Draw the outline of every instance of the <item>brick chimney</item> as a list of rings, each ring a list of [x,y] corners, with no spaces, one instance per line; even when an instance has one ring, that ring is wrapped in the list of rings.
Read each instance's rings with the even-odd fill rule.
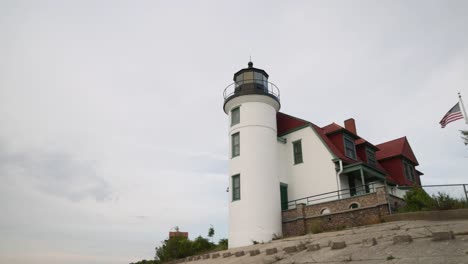
[[[352,118],[345,120],[344,123],[345,128],[349,131],[355,134],[356,136],[357,134],[355,122],[356,121]]]

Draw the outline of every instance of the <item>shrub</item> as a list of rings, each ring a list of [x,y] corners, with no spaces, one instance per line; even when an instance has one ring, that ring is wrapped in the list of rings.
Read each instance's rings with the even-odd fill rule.
[[[218,247],[217,245],[216,250],[224,250],[228,249],[228,239],[220,239],[218,243]]]
[[[166,261],[182,258],[196,254],[193,246],[193,242],[187,238],[183,237],[174,237],[164,241],[161,247],[156,247],[156,255],[159,260],[163,262]]]
[[[405,194],[404,199],[406,201],[406,205],[399,210],[402,212],[410,212],[417,211],[432,210],[434,207],[434,201],[431,196],[426,193],[421,187],[415,187],[411,189]]]
[[[467,208],[467,204],[464,200],[450,197],[448,194],[439,192],[438,195],[433,195],[432,198],[434,202],[436,209],[441,210],[459,209],[463,208]]]
[[[414,187],[405,194],[404,198],[406,202],[406,206],[403,207],[398,211],[403,212],[425,211],[430,210],[446,210],[455,209],[468,208],[468,204],[463,199],[451,198],[448,194],[440,192],[436,195],[431,196],[424,191],[421,187]]]

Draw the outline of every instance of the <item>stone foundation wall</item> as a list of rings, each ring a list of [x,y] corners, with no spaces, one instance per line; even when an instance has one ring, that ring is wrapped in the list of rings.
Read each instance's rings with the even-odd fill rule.
[[[356,226],[373,224],[381,222],[384,216],[390,214],[388,207],[389,202],[401,204],[402,200],[396,197],[390,196],[385,192],[385,188],[377,188],[375,193],[352,197],[344,199],[312,205],[298,204],[295,209],[283,211],[283,237],[303,235],[310,232],[317,231],[335,230],[340,228]],[[330,209],[330,213],[320,214],[324,208]],[[359,207],[355,209],[351,209],[349,205],[356,203]]]
[[[376,193],[372,193],[370,194],[362,195],[354,197],[347,198],[337,201],[333,201],[317,204],[310,205],[305,207],[306,216],[311,216],[320,215],[322,210],[326,209],[330,210],[330,213],[345,211],[350,209],[351,204],[355,203],[360,207],[367,207],[376,205],[375,199],[376,201]]]
[[[404,207],[406,204],[405,200],[402,199],[396,196],[389,194],[388,197],[388,201],[391,208],[392,212],[396,212],[399,208]]]

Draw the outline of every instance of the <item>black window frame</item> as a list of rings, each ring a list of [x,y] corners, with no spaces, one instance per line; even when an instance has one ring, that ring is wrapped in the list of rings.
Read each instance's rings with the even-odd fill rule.
[[[240,156],[240,132],[235,132],[237,133],[232,134],[231,139],[231,150],[232,158],[239,156]],[[235,139],[237,136],[238,140],[237,144],[236,145]]]
[[[293,146],[293,153],[294,165],[303,163],[304,162],[303,157],[302,146],[302,142],[301,140],[297,140],[292,142]]]
[[[236,107],[231,110],[231,126],[233,126],[240,123],[240,107]],[[236,119],[234,118],[237,117]]]
[[[366,152],[367,162],[368,164],[373,166],[377,166],[376,154],[374,150],[369,148],[366,148]],[[369,157],[372,156],[372,158]],[[369,155],[370,154],[372,155]]]
[[[344,152],[345,156],[354,160],[357,160],[357,156],[355,143],[353,138],[345,134],[343,136]],[[352,149],[348,149],[347,145],[347,141],[352,144],[353,148],[352,151],[353,155],[351,158],[348,154],[348,150],[350,150]]]
[[[240,180],[240,174],[237,174],[232,176],[232,202],[237,201],[241,199],[241,192],[240,187],[241,189]],[[236,184],[237,182],[237,186]]]
[[[408,180],[412,182],[415,182],[416,178],[415,177],[415,170],[414,165],[405,160],[403,160],[404,172],[405,178]]]

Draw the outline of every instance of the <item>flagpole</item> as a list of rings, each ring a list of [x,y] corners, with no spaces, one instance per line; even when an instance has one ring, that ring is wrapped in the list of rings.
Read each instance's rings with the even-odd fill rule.
[[[464,105],[462,99],[460,91],[459,93],[458,91],[459,101],[461,108],[465,121],[466,124],[468,124],[468,117],[466,113]]]

